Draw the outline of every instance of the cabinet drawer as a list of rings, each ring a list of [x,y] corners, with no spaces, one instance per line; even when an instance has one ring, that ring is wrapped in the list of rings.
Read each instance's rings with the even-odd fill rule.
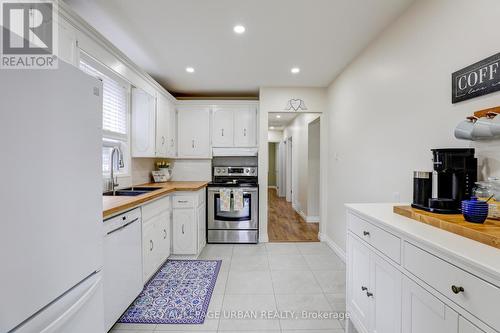
[[[411,244],[405,241],[404,246],[404,267],[410,272],[463,308],[492,327],[500,327],[500,317],[498,314],[498,306],[500,298],[500,288],[493,285]]]
[[[171,209],[171,205],[170,196],[166,196],[152,202],[142,206],[142,213],[143,221],[146,222],[153,217],[162,213],[163,212]]]
[[[195,206],[195,196],[187,196],[182,195],[178,196],[177,195],[173,197],[173,208],[194,208]]]
[[[401,239],[394,235],[352,214],[348,214],[348,227],[350,231],[381,252],[394,261],[399,264],[401,263]]]

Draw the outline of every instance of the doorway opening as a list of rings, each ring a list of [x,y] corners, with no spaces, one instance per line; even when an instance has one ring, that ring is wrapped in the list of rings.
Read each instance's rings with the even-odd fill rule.
[[[270,112],[268,117],[269,121],[268,132],[269,157],[268,161],[268,233],[270,242],[305,242],[318,241],[320,206],[320,129],[321,115],[317,113],[274,113]]]

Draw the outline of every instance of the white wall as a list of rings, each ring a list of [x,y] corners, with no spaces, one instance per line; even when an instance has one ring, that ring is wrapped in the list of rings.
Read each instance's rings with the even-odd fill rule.
[[[320,210],[320,145],[321,123],[319,119],[309,123],[308,128],[308,171],[307,194],[307,215],[312,222],[316,222],[319,220]]]
[[[308,170],[309,164],[308,145],[309,137],[308,133],[309,129],[308,125],[320,116],[320,114],[302,114],[297,116],[291,124],[284,129],[283,134],[284,140],[292,136],[292,204],[297,211],[304,217],[309,216],[308,201],[308,193],[309,175]]]
[[[291,99],[300,99],[304,100],[308,112],[324,112],[326,105],[326,89],[322,88],[317,88],[299,87],[295,88],[289,87],[264,87],[260,89],[260,110],[266,110],[266,112],[284,112],[288,101]]]
[[[269,130],[268,133],[268,142],[278,142],[282,141],[283,137],[283,131],[273,130]]]
[[[500,2],[496,0],[419,0],[411,7],[334,80],[328,90],[328,168],[329,172],[328,189],[328,221],[325,232],[340,248],[345,249],[345,215],[344,202],[393,202],[400,197],[402,202],[410,202],[412,198],[412,170],[432,170],[430,149],[444,147],[469,147],[469,142],[456,140],[453,135],[454,126],[466,116],[477,110],[500,105],[500,93],[492,94],[457,104],[451,105],[451,73],[500,51],[500,39],[498,35],[498,14],[500,10]],[[488,150],[492,160],[498,160],[499,149],[492,149],[490,145],[479,145],[480,150]]]

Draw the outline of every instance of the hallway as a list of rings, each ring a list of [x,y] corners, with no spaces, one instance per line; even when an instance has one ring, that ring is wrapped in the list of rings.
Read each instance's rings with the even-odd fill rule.
[[[293,209],[292,204],[288,202],[283,198],[278,197],[276,189],[270,188],[268,191],[268,233],[270,242],[318,242],[319,223],[306,223],[298,213]]]

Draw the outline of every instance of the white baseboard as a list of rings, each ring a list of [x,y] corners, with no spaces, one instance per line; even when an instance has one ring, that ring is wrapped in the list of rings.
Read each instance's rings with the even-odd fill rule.
[[[320,217],[318,216],[308,216],[301,210],[299,210],[295,207],[294,206],[295,211],[303,218],[305,222],[310,223],[319,223],[320,221]]]
[[[345,251],[338,246],[333,240],[326,235],[321,233],[319,233],[318,237],[320,240],[321,241],[326,243],[335,253],[345,264],[346,261],[346,256]]]

